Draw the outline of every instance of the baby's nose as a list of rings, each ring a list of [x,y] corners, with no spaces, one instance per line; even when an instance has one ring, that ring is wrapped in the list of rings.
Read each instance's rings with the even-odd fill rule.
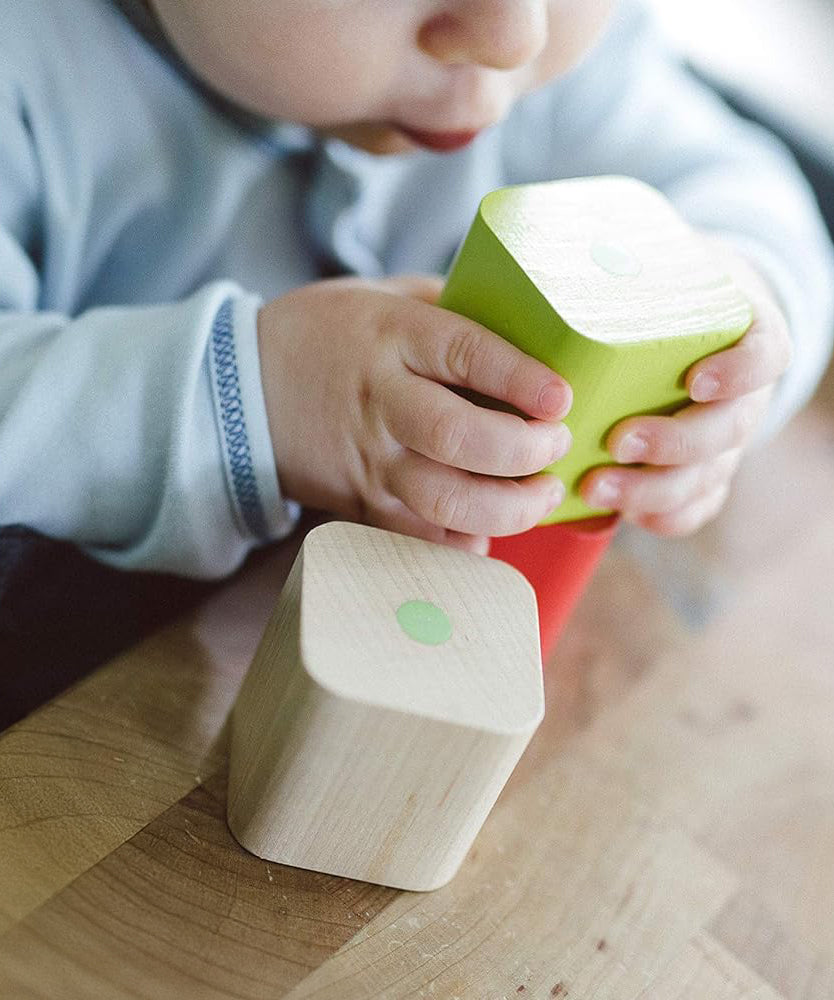
[[[422,50],[439,61],[448,64],[474,64],[505,70],[517,68],[533,61],[544,48],[548,33],[547,0],[446,0],[439,11],[424,22],[419,30],[418,43]]]

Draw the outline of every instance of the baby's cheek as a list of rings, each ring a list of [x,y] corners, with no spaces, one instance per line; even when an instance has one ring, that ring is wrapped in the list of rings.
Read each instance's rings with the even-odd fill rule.
[[[535,86],[539,86],[570,71],[596,43],[607,25],[617,5],[617,0],[552,0],[550,7],[550,28],[547,46],[537,61]]]

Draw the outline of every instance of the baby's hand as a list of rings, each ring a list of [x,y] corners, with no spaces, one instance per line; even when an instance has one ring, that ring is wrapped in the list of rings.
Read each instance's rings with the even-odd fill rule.
[[[694,364],[686,376],[686,387],[693,402],[669,417],[648,416],[625,419],[613,429],[606,443],[613,458],[619,463],[643,463],[635,467],[609,467],[592,471],[584,478],[579,491],[590,506],[620,510],[624,518],[658,535],[683,535],[693,532],[719,512],[728,495],[733,475],[765,412],[777,380],[790,364],[791,346],[786,321],[765,284],[752,269],[725,246],[718,244],[728,269],[753,306],[755,321],[737,345]]]
[[[571,407],[571,389],[557,374],[478,324],[434,305],[442,286],[439,279],[416,277],[371,281],[348,278],[317,282],[283,296],[260,309],[258,333],[267,413],[283,494],[305,505],[382,527],[483,552],[489,536],[512,534],[532,527],[563,501],[564,487],[556,477],[536,473],[568,452],[571,435],[560,421]],[[508,403],[530,418],[484,408],[464,399],[447,386],[464,387]]]

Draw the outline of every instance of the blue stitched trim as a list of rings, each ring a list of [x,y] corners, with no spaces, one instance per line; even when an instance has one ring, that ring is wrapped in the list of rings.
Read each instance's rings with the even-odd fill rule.
[[[212,327],[212,349],[218,396],[220,404],[222,424],[235,496],[247,526],[254,535],[265,540],[269,533],[257,486],[244,417],[239,377],[232,328],[232,299],[228,298],[219,308]]]

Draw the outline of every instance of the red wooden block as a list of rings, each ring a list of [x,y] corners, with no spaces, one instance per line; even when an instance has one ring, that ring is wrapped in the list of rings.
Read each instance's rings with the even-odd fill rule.
[[[491,539],[489,555],[515,567],[528,579],[535,591],[538,603],[542,661],[546,661],[601,558],[616,533],[619,523],[618,515],[555,524],[541,525],[521,534]]]

